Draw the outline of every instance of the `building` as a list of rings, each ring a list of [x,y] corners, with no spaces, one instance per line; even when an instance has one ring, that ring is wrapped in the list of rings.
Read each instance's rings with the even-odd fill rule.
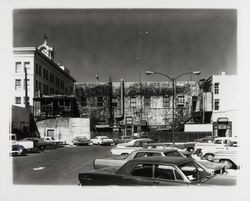
[[[173,123],[173,114],[172,110],[173,98],[172,82],[112,82],[111,80],[108,82],[81,82],[75,83],[75,95],[80,113],[81,117],[90,117],[97,128],[104,127],[111,127],[114,125],[118,125],[125,128],[125,132],[130,133],[135,133],[143,129],[143,127],[149,126],[152,128],[171,130]],[[192,121],[192,113],[195,105],[192,101],[196,100],[199,93],[199,87],[196,81],[179,81],[176,83],[175,104],[175,128],[181,128],[186,121]]]
[[[229,136],[237,136],[237,133],[232,131],[234,131],[237,124],[237,106],[238,104],[237,95],[231,95],[233,94],[237,94],[237,77],[236,75],[226,75],[225,72],[220,72],[220,75],[213,75],[206,80],[203,80],[200,86],[201,88],[201,92],[199,96],[198,95],[197,105],[195,113],[195,122],[199,124],[195,125],[187,125],[186,131],[202,128],[201,127],[210,129],[206,131],[212,130],[214,136],[220,136],[218,137]]]
[[[72,95],[75,80],[70,74],[69,70],[63,66],[62,66],[54,62],[54,48],[47,46],[46,37],[44,43],[38,47],[15,47],[13,51],[14,59],[14,77],[15,81],[14,92],[13,105],[25,107],[26,87],[27,84],[27,97],[29,105],[33,107],[33,98],[42,96],[43,95],[51,95],[55,94],[68,95]]]

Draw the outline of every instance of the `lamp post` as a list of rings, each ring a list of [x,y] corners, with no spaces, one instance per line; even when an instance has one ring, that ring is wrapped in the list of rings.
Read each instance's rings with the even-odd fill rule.
[[[172,143],[175,144],[174,134],[175,134],[174,126],[175,114],[175,81],[182,76],[188,74],[192,74],[199,75],[200,73],[200,71],[186,72],[179,75],[175,77],[172,77],[172,78],[166,74],[158,72],[149,71],[145,71],[146,75],[156,74],[163,75],[163,76],[169,78],[167,79],[171,80],[172,84],[173,95],[172,99],[173,97],[172,106],[172,123],[173,121],[172,130]]]
[[[137,55],[138,54],[136,58],[137,60],[138,71],[139,77],[140,93],[140,100],[139,117],[139,124],[137,126],[137,134],[138,132],[140,136],[141,134],[141,128],[142,112],[142,99],[141,90],[142,86],[141,79],[141,71],[140,73],[141,69],[141,38],[144,36],[146,36],[150,33],[147,31],[137,31],[136,34],[137,39],[138,43],[138,51]]]

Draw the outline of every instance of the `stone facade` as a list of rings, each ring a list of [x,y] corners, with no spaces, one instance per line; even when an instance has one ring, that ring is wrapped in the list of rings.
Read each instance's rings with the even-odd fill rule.
[[[104,124],[109,125],[115,124],[126,125],[126,117],[132,117],[133,125],[138,125],[142,120],[151,126],[170,128],[172,124],[172,119],[173,90],[171,82],[124,82],[124,119],[117,123],[114,118],[122,114],[121,107],[121,82],[109,82],[81,82],[75,83],[75,95],[81,116],[85,117],[89,117],[94,121],[96,125]],[[197,97],[199,93],[199,87],[197,83],[193,81],[180,81],[176,83],[175,92],[175,113],[176,123],[183,123],[192,117],[192,103],[193,97]]]

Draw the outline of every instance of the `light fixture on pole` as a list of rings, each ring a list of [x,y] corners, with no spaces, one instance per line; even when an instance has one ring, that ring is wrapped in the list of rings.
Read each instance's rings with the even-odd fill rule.
[[[175,133],[174,127],[175,117],[175,83],[177,79],[184,75],[191,74],[199,75],[201,73],[200,71],[186,72],[179,75],[175,77],[172,77],[172,78],[166,74],[158,72],[149,71],[145,71],[146,75],[148,75],[157,74],[162,75],[166,77],[170,80],[171,80],[172,84],[173,97],[172,106],[172,125],[173,123],[172,128],[172,143],[175,144],[175,135],[174,137]]]

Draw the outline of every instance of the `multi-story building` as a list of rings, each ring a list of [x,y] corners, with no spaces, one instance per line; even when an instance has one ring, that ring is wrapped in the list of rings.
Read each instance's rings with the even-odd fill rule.
[[[195,126],[200,127],[206,125],[210,127],[213,132],[213,136],[237,136],[237,132],[233,132],[237,124],[237,107],[238,103],[236,95],[232,95],[237,91],[237,75],[226,75],[225,72],[222,72],[218,75],[213,75],[206,80],[205,79],[201,85],[201,92],[198,98],[196,110],[195,115],[196,123],[200,123]],[[194,129],[193,125],[189,125],[190,129]]]
[[[79,106],[80,115],[84,117],[89,117],[92,119],[96,126],[113,125],[132,125],[132,132],[135,132],[136,126],[146,124],[156,128],[167,129],[171,129],[173,122],[173,114],[172,110],[173,98],[173,90],[171,82],[113,82],[93,82],[75,83],[75,96]],[[191,119],[195,104],[192,102],[197,99],[199,92],[199,87],[196,81],[179,81],[176,83],[175,94],[175,126],[176,128],[187,121]]]
[[[30,106],[33,106],[33,98],[37,97],[41,97],[43,95],[52,95],[56,94],[67,95],[72,95],[75,80],[70,74],[69,70],[59,64],[55,63],[54,58],[54,49],[48,46],[46,40],[45,40],[43,44],[38,47],[15,47],[13,51],[14,57],[14,72],[15,86],[13,86],[15,91],[13,101],[13,105],[24,107],[25,105],[25,94],[26,82],[27,84],[27,98]],[[25,68],[27,73],[26,72],[27,79],[25,79]]]

